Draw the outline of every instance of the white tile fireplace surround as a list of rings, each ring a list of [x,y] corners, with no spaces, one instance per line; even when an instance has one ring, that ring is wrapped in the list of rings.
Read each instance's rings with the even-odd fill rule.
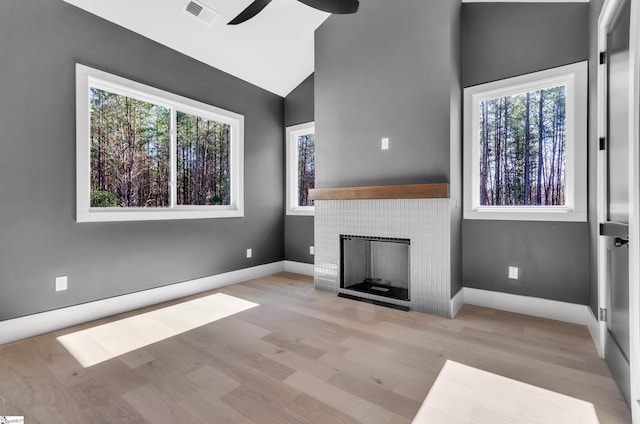
[[[319,189],[312,193],[315,199],[315,218],[314,222],[315,242],[314,286],[318,290],[347,294],[359,297],[408,307],[413,310],[448,318],[451,317],[450,216],[450,203],[447,184],[440,184],[444,188],[434,194],[430,189],[422,195],[437,198],[360,198],[365,197],[419,197],[417,193],[395,194],[396,189],[418,186],[381,186],[387,189],[364,195],[359,194],[365,187],[356,188],[355,195],[347,189]],[[409,301],[396,299],[340,288],[340,274],[341,264],[340,235],[410,239],[410,266]],[[338,196],[328,194],[327,190],[338,190]],[[420,186],[433,186],[428,183]]]

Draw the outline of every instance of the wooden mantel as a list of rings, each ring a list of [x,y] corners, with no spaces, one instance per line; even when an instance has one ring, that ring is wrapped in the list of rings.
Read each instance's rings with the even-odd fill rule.
[[[317,200],[344,200],[367,199],[407,199],[430,198],[449,198],[449,183],[430,183],[427,184],[389,185],[381,186],[371,186],[328,188],[311,189],[309,192],[310,199]]]

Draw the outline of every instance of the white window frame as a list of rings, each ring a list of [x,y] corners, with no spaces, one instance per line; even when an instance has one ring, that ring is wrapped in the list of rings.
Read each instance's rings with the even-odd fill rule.
[[[467,88],[464,91],[464,219],[510,220],[527,221],[564,221],[587,222],[587,119],[588,61],[577,63]],[[480,150],[481,144],[479,140],[480,128],[480,103],[485,100],[553,87],[561,85],[566,85],[566,146],[565,179],[566,183],[565,206],[492,206],[480,205]]]
[[[244,217],[244,163],[244,116],[238,114],[92,68],[76,63],[76,222],[133,221],[240,217]],[[231,132],[230,158],[231,176],[230,205],[177,205],[176,194],[176,156],[177,138],[175,125],[170,126],[170,206],[158,208],[132,207],[122,208],[90,207],[90,88],[96,88],[138,99],[169,108],[171,112],[171,122],[175,123],[177,111],[194,115],[230,125]]]
[[[287,168],[286,177],[286,215],[302,215],[313,216],[315,211],[314,206],[298,206],[299,195],[298,190],[298,150],[297,141],[299,136],[311,134],[315,134],[315,121],[305,123],[286,127],[286,164]]]

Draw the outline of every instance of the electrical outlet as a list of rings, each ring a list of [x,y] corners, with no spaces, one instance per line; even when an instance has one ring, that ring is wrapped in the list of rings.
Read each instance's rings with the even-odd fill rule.
[[[519,269],[518,267],[513,266],[509,266],[508,269],[508,278],[511,279],[518,279]]]
[[[68,277],[66,276],[55,277],[55,291],[63,291],[67,290],[68,286]]]
[[[383,138],[382,137],[381,144],[381,149],[384,150],[388,150],[389,148],[389,138],[387,137]]]
[[[315,251],[314,246],[310,246],[309,249],[309,253],[310,255],[314,255],[315,253]]]
[[[251,250],[250,248],[246,250],[246,256],[247,258],[251,258],[252,256],[252,248]]]

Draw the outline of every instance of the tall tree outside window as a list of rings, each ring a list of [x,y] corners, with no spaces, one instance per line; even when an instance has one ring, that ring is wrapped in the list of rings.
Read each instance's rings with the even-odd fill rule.
[[[584,61],[471,86],[464,89],[463,136],[463,219],[497,220],[586,222],[587,218],[587,112],[588,62]]]
[[[308,122],[292,126],[286,128],[286,134],[287,176],[286,182],[287,186],[286,211],[288,215],[314,215],[314,201],[309,198],[309,191],[315,187],[315,122]]]
[[[244,137],[244,116],[76,63],[76,221],[81,222],[126,221],[244,217],[243,171]]]
[[[167,207],[170,203],[170,109],[150,103],[91,87],[91,207]],[[177,137],[176,149],[177,177],[176,192],[178,205],[230,205],[230,125],[178,111],[176,115]]]
[[[230,126],[222,123],[181,112],[177,112],[177,205],[228,205],[230,201]]]
[[[91,113],[90,134],[90,151],[91,207],[167,207],[169,203],[169,151],[170,139],[169,130],[170,110],[165,107],[91,87],[90,96]]]
[[[315,188],[315,154],[314,133],[303,135],[297,137],[298,159],[298,206],[314,206],[314,201],[309,199],[309,190]]]
[[[561,206],[565,205],[566,123],[566,87],[562,85],[545,89],[485,100],[480,102],[480,196],[480,204],[491,206]]]

